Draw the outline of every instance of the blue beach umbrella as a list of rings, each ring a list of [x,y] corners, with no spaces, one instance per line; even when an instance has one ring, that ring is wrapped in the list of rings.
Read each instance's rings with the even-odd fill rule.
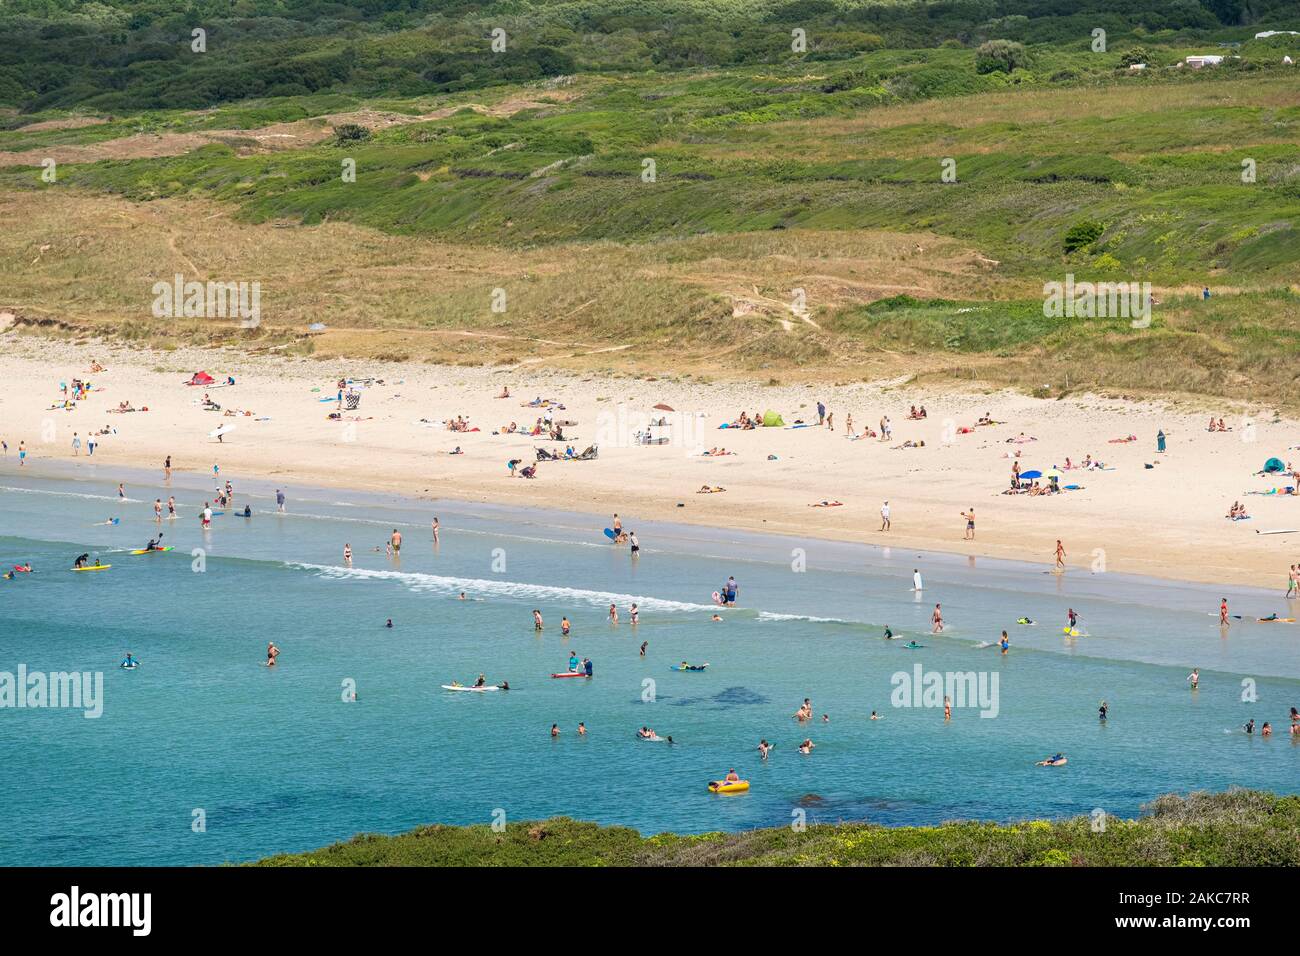
[[[1021,472],[1020,478],[1030,480],[1037,479],[1042,477],[1042,472],[1037,470]]]

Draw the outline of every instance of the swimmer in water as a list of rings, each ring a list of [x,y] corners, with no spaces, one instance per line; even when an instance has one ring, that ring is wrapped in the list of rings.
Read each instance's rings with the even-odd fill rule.
[[[394,626],[391,618],[388,618],[385,626],[390,629]]]
[[[932,624],[933,626],[932,633],[939,634],[944,628],[941,609],[941,605],[937,603],[932,614]]]
[[[466,592],[461,591],[457,599],[463,601],[467,600]]]
[[[550,731],[550,735],[552,738],[556,738],[560,735],[560,731],[557,724],[553,724]]]
[[[873,721],[881,719],[877,712],[873,709],[869,718],[869,719]]]
[[[562,634],[566,636],[569,635],[571,628],[571,624],[566,615],[562,618],[561,627]]]
[[[1040,761],[1036,762],[1036,766],[1057,766],[1065,763],[1066,759],[1064,755],[1058,752],[1052,756]]]
[[[269,642],[267,650],[267,659],[266,666],[271,667],[276,666],[276,660],[280,654],[280,650],[273,642]]]
[[[132,656],[131,652],[128,652],[124,660],[120,663],[119,667],[129,669],[133,669],[139,665],[139,661]]]
[[[712,616],[712,622],[719,622],[723,621],[720,615],[714,613]]]
[[[640,646],[640,657],[644,658],[646,655],[646,650],[648,645],[648,641],[643,641]]]
[[[1035,623],[1033,620],[1026,617],[1022,617],[1018,619],[1017,623],[1021,625],[1032,625]]]
[[[766,760],[772,748],[770,744],[765,739],[761,739],[758,747],[761,757],[761,759]]]
[[[611,624],[617,625],[619,623],[619,619],[616,604],[611,603],[609,607],[608,617]]]
[[[1100,721],[1105,722],[1108,718],[1108,703],[1104,700],[1099,704],[1098,717]]]
[[[1199,683],[1199,668],[1194,668],[1192,672],[1187,676],[1186,681],[1190,683],[1190,689],[1194,691],[1198,689]]]
[[[540,610],[534,608],[533,613],[535,631],[541,631],[543,628],[543,619]]]
[[[921,645],[913,640],[904,645],[904,647],[910,649],[917,649],[924,648],[926,645]]]
[[[799,752],[806,755],[811,753],[815,746],[810,739],[805,739],[798,747]]]
[[[1009,640],[1007,631],[1003,630],[1001,633],[1001,638],[999,642],[1000,652],[1003,656],[1007,655],[1009,648]]]
[[[578,735],[585,736],[587,732],[585,726],[585,722],[579,722],[577,730]]]

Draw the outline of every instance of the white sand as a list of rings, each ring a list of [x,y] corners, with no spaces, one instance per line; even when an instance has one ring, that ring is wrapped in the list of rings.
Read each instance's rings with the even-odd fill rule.
[[[100,479],[111,480],[111,464],[158,469],[169,454],[176,470],[206,472],[219,461],[223,476],[260,476],[278,480],[593,512],[600,528],[616,510],[633,529],[637,518],[678,521],[1052,563],[1055,539],[1064,539],[1071,574],[1106,569],[1191,580],[1284,587],[1288,565],[1300,560],[1300,535],[1261,535],[1255,531],[1300,527],[1300,498],[1243,495],[1286,484],[1288,479],[1254,477],[1269,456],[1300,461],[1300,426],[1261,411],[1249,426],[1242,409],[1216,408],[1233,432],[1207,434],[1208,412],[1093,397],[1046,402],[1012,394],[935,394],[886,383],[798,387],[585,378],[531,367],[497,370],[259,357],[209,349],[153,353],[46,341],[0,333],[0,436],[10,444],[4,470],[16,468],[18,441],[25,440],[32,466],[47,458],[72,460],[72,433],[113,426],[94,454]],[[507,477],[508,458],[533,462],[536,445],[556,449],[557,443],[491,432],[513,420],[527,427],[542,413],[519,405],[539,395],[565,403],[557,418],[576,421],[570,442],[578,451],[598,441],[598,461],[541,463],[536,481]],[[1068,471],[1062,482],[1085,488],[1052,497],[1005,496],[1015,449],[1025,470],[1080,462],[1089,452],[1115,471]],[[815,423],[818,398],[833,412],[836,428],[716,430],[721,422],[768,409]],[[339,376],[383,378],[386,384],[363,389],[358,421],[328,421]],[[630,445],[658,401],[674,407],[673,444],[649,447]],[[199,368],[238,384],[209,391],[223,407],[251,410],[256,416],[227,417],[198,407],[203,390],[181,384]],[[74,376],[90,379],[98,388],[72,412],[48,410]],[[850,413],[857,431],[890,415],[894,440],[847,441],[843,424]],[[457,433],[413,424],[465,415],[481,432]],[[987,411],[1005,424],[952,435]],[[1232,523],[1223,516],[1234,499],[1244,502],[1253,520]],[[965,542],[962,512],[975,507],[977,540]],[[692,454],[701,445],[736,450],[735,457],[707,458]],[[889,499],[893,531],[878,532],[880,504]],[[222,423],[239,426],[221,445],[207,435]],[[151,411],[120,415],[105,411],[124,400]],[[926,404],[927,421],[907,421],[908,406]],[[1169,436],[1168,454],[1155,455],[1156,431]],[[1021,446],[1004,442],[1022,432],[1038,440]],[[845,502],[838,508],[808,507],[823,498]],[[722,494],[696,494],[703,484],[725,486]],[[907,439],[926,442],[925,448],[891,449]],[[1107,440],[1131,434],[1139,441],[1113,445]],[[92,356],[108,368],[90,375]],[[513,398],[495,399],[505,383]]]

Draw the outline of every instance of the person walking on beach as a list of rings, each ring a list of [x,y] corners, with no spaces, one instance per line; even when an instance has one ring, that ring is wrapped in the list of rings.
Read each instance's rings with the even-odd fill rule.
[[[1164,431],[1160,430],[1157,436],[1157,453],[1162,454],[1166,452],[1166,437]]]
[[[1221,599],[1220,610],[1220,622],[1221,626],[1230,626],[1228,602],[1226,597]]]
[[[286,499],[284,494],[281,489],[276,489],[275,496],[276,494],[277,511],[283,513],[285,510],[285,503]]]
[[[81,439],[79,438],[78,433],[75,432],[72,440],[72,447],[74,456],[78,456],[82,445]]]
[[[1297,565],[1292,565],[1289,570],[1288,583],[1287,591],[1285,596],[1289,598],[1293,597],[1297,589]]]
[[[165,480],[170,480],[171,476],[171,456],[169,455],[165,457],[164,468],[164,474]]]
[[[1061,571],[1065,570],[1065,562],[1066,552],[1061,540],[1057,539],[1056,543],[1055,558],[1055,566],[1056,570]]]
[[[635,531],[629,533],[628,538],[630,546],[630,556],[635,557],[639,556],[640,546]]]
[[[880,531],[885,532],[889,531],[891,526],[890,517],[890,510],[889,501],[885,500],[882,505],[880,510],[881,520],[881,524]]]
[[[19,455],[20,467],[25,466],[25,460],[27,453],[25,447],[25,441],[20,440],[18,451]]]
[[[962,512],[962,517],[966,518],[966,525],[965,540],[973,540],[975,536],[975,515],[974,508],[972,505],[969,512]]]
[[[817,404],[818,422],[819,426],[824,424],[826,419],[826,406],[819,400]]]
[[[932,616],[932,624],[933,626],[932,633],[937,634],[941,632],[944,628],[941,608],[941,604],[936,603]]]

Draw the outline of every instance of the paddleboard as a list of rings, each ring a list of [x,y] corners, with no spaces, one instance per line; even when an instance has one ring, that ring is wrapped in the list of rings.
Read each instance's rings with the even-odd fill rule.
[[[448,685],[441,685],[443,689],[450,691],[475,692],[481,692],[498,691],[500,688],[494,685],[480,687]]]
[[[1257,623],[1293,623],[1297,620],[1294,618],[1274,618],[1270,619],[1257,619]]]
[[[616,534],[613,530],[609,528],[605,528],[603,532],[605,536],[611,540],[616,540]]]
[[[31,573],[31,569],[23,567],[17,566],[13,566],[13,571],[17,573]]]
[[[694,665],[686,667],[682,667],[681,665],[670,665],[670,670],[677,671],[694,671],[701,672],[710,665],[706,664],[702,665]]]
[[[589,676],[583,670],[578,672],[570,672],[554,673],[550,674],[550,678],[572,678],[585,677]]]
[[[141,555],[153,553],[167,552],[173,550],[172,546],[151,549],[139,549],[128,552],[133,555]]]
[[[112,567],[108,564],[102,564],[104,565],[90,566],[84,566],[79,568],[75,567],[68,570],[75,572],[89,572],[106,570]]]
[[[223,424],[209,433],[209,438],[216,438],[227,434],[235,429],[235,425]]]
[[[1269,535],[1276,534],[1283,534],[1300,533],[1300,530],[1294,529],[1258,530],[1257,528],[1256,533]]]

